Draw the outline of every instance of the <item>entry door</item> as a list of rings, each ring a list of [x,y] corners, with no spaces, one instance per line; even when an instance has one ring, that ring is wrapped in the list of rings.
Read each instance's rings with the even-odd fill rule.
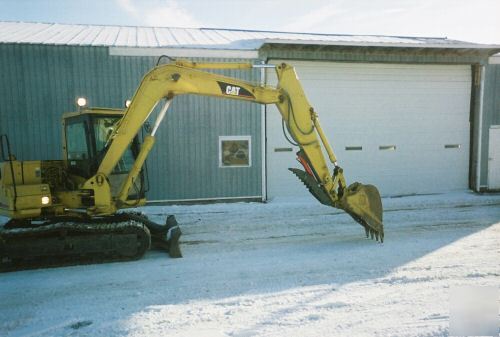
[[[495,126],[491,126],[489,132],[489,145],[488,168],[488,188],[491,190],[496,189],[500,189],[500,124]]]

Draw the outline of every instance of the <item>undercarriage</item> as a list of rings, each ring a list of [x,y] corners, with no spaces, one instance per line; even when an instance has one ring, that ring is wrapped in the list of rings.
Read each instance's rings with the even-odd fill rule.
[[[0,271],[5,271],[74,265],[79,264],[89,264],[140,259],[148,249],[152,248],[167,251],[172,258],[182,257],[179,245],[181,231],[174,216],[168,216],[165,225],[158,224],[139,213],[123,213],[98,218],[74,217],[57,218],[56,220],[37,221],[23,220],[11,220],[0,228]]]

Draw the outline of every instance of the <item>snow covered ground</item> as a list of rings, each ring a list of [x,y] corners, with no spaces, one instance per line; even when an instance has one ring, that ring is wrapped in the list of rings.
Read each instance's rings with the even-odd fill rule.
[[[181,241],[184,259],[171,259],[163,252],[150,252],[140,261],[25,271],[0,274],[0,336],[288,336],[445,336],[449,334],[450,294],[455,285],[500,286],[500,195],[479,195],[467,192],[438,195],[384,198],[385,243],[380,244],[364,238],[364,230],[344,213],[307,199],[276,200],[267,204],[247,203],[182,206],[150,206],[142,210],[160,222],[168,214],[176,214],[184,234]]]

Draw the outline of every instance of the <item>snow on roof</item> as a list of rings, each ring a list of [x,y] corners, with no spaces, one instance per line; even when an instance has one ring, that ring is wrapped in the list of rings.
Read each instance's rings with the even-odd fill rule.
[[[0,43],[52,44],[57,45],[96,46],[146,48],[191,48],[237,50],[257,50],[265,43],[280,44],[301,44],[355,46],[404,47],[434,48],[477,49],[497,48],[500,46],[492,46],[435,37],[414,37],[367,35],[322,34],[308,33],[297,33],[266,31],[230,29],[202,28],[183,28],[97,25],[19,22],[0,21]]]

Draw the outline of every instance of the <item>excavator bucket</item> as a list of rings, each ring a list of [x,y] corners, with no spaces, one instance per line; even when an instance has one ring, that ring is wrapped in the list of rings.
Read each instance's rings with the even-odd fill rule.
[[[365,185],[357,182],[352,184],[346,189],[338,202],[333,204],[328,196],[323,189],[317,182],[312,175],[302,170],[295,168],[288,169],[297,176],[304,184],[315,198],[323,204],[339,208],[343,210],[350,215],[353,219],[364,227],[366,236],[383,242],[384,236],[383,221],[382,217],[383,209],[380,195],[378,189],[372,185]]]
[[[366,236],[369,236],[383,242],[384,237],[383,220],[383,209],[380,195],[378,189],[372,185],[365,185],[357,182],[352,184],[345,190],[340,202],[340,208],[347,212],[351,217],[365,228]]]

